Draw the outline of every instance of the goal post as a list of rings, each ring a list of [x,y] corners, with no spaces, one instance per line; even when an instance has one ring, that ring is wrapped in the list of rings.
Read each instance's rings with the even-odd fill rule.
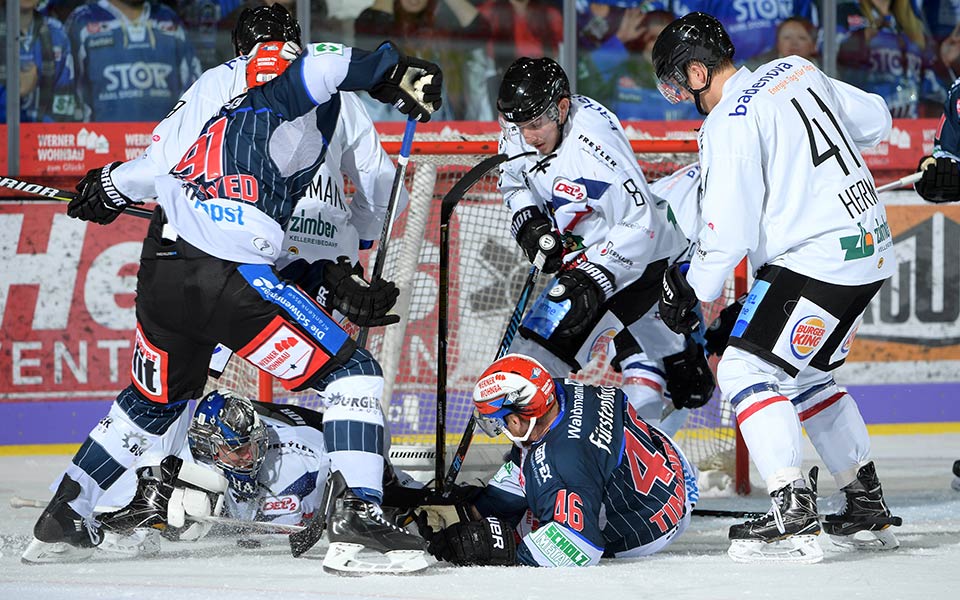
[[[383,276],[396,282],[402,293],[394,310],[402,317],[399,324],[371,330],[368,345],[385,370],[384,412],[392,440],[391,459],[401,468],[433,472],[437,408],[436,395],[440,200],[465,173],[484,159],[497,153],[497,140],[492,134],[486,139],[458,141],[429,140],[423,135],[414,144],[406,174],[410,205],[397,219],[388,248]],[[446,456],[453,454],[473,407],[471,395],[476,376],[491,362],[530,265],[509,233],[510,215],[497,190],[497,170],[487,174],[463,196],[452,218],[449,233],[451,240],[446,395]],[[749,461],[737,429],[734,410],[717,396],[704,407],[690,412],[685,425],[675,437],[690,460],[702,470],[720,471],[738,493],[749,493]],[[289,402],[320,409],[320,400],[316,392],[290,393],[234,356],[223,377],[207,386],[229,388],[264,401]],[[630,141],[648,180],[658,179],[696,161],[696,139],[646,139]],[[477,434],[464,463],[464,478],[493,475],[510,442]],[[590,362],[574,377],[593,384],[622,385],[622,376],[606,367],[608,346],[615,332],[609,331],[596,336]],[[747,269],[744,263],[730,277],[723,297],[703,307],[707,324],[727,304],[747,290]],[[384,147],[393,154],[399,150],[399,141],[384,141]],[[541,289],[551,280],[546,276],[540,281]],[[353,187],[348,183],[345,190],[349,196]],[[370,255],[361,258],[372,264]]]

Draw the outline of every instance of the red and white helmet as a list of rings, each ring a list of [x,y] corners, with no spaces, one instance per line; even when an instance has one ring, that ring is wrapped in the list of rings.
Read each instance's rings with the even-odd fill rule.
[[[268,41],[255,44],[248,56],[246,70],[246,76],[248,89],[261,85],[275,78],[284,72],[291,62],[300,55],[300,47],[296,42]]]
[[[473,399],[481,418],[495,421],[501,426],[504,434],[515,442],[524,442],[529,438],[537,419],[547,413],[556,401],[554,382],[549,372],[536,360],[528,356],[517,354],[509,354],[491,364],[480,377],[473,391]],[[504,419],[508,414],[517,414],[531,422],[525,435],[518,438],[513,436],[507,431]]]

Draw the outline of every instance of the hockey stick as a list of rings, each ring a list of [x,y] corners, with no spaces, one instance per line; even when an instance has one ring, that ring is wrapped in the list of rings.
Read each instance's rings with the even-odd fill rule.
[[[876,192],[880,193],[899,188],[903,186],[914,184],[922,178],[923,172],[921,171],[904,177],[895,181],[876,188]]]
[[[8,176],[0,176],[0,187],[8,188],[13,190],[31,194],[55,200],[70,202],[76,197],[75,193],[65,191],[50,187],[28,182],[13,178]],[[149,219],[153,216],[153,211],[135,206],[126,206],[122,212],[133,216]]]
[[[194,521],[210,523],[241,530],[268,532],[287,534],[304,530],[305,526],[259,521],[250,521],[234,518],[209,516],[205,517],[187,516]],[[15,509],[28,508],[45,509],[49,503],[44,501],[13,496],[9,501],[10,506]]]
[[[387,210],[384,217],[384,222],[377,248],[377,252],[373,267],[371,271],[370,281],[374,281],[381,276],[385,264],[387,244],[392,232],[394,216],[401,192],[408,163],[417,122],[414,118],[410,117],[406,124],[397,161],[397,166]],[[365,347],[369,331],[369,327],[361,327],[357,339],[357,346]]]
[[[447,330],[449,306],[449,266],[450,258],[449,225],[455,208],[467,191],[482,179],[490,171],[504,162],[532,154],[532,152],[510,157],[502,153],[488,157],[465,173],[441,200],[439,263],[437,375],[436,400],[436,450],[435,479],[437,492],[443,494],[449,477],[450,484],[455,480],[462,466],[462,461],[469,446],[476,423],[475,418],[471,416],[448,473],[445,468],[447,353],[448,339]]]
[[[707,517],[732,518],[738,518],[755,519],[763,516],[767,513],[748,511],[720,510],[706,509],[698,509],[694,508],[692,511],[692,516]]]

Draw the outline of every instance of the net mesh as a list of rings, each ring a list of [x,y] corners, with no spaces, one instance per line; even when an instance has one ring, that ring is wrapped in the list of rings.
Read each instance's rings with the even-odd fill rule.
[[[436,392],[439,267],[440,200],[466,172],[489,155],[437,154],[412,155],[405,179],[412,203],[396,222],[390,239],[384,275],[396,282],[402,293],[395,310],[403,318],[399,324],[371,331],[368,346],[381,363],[386,377],[385,412],[394,445],[434,445],[437,414]],[[497,191],[496,169],[473,186],[458,204],[449,227],[451,244],[449,287],[446,440],[449,452],[455,447],[473,408],[470,393],[477,377],[492,361],[530,266],[509,233],[510,215]],[[702,469],[719,470],[734,476],[736,460],[734,415],[730,405],[715,398],[705,407],[690,412],[677,438],[689,458]],[[623,377],[607,366],[607,348],[613,331],[598,336],[590,362],[574,377],[589,383],[620,385]],[[211,381],[207,387],[227,387],[252,397],[259,397],[257,369],[235,357],[219,381]],[[637,155],[648,179],[653,180],[696,161],[696,154],[655,154],[643,152]],[[274,381],[271,400],[321,409],[320,397],[314,392],[290,393]],[[707,322],[739,294],[734,277],[730,277],[724,296],[703,308]],[[487,450],[510,448],[505,438],[491,439],[479,432],[473,443],[494,445]],[[551,278],[542,277],[541,289]],[[499,457],[501,452],[486,453]]]

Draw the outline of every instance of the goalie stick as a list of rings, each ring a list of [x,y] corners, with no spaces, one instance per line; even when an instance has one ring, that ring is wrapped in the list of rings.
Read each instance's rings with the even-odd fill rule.
[[[411,116],[406,124],[397,161],[397,167],[381,234],[378,244],[376,256],[369,280],[374,281],[381,275],[385,265],[387,244],[392,232],[394,216],[399,199],[410,154],[417,121]],[[365,347],[369,331],[369,327],[362,327],[357,337],[357,346]]]
[[[471,414],[451,463],[449,471],[445,470],[447,351],[448,340],[447,328],[449,301],[449,225],[455,208],[469,189],[478,182],[490,171],[505,162],[533,154],[529,152],[510,157],[501,153],[487,158],[467,172],[442,199],[441,208],[439,275],[437,380],[436,401],[436,467],[435,484],[437,492],[442,495],[455,481],[463,465],[463,461],[471,443],[476,424],[476,416]],[[536,257],[541,263],[532,267],[498,351],[498,359],[504,355],[519,327],[520,320],[545,259],[541,251]]]
[[[55,200],[70,202],[76,197],[75,193],[65,191],[35,183],[28,182],[14,178],[8,175],[0,176],[0,188],[7,188],[12,190],[31,194]],[[122,212],[126,214],[147,219],[151,218],[153,214],[152,210],[147,209],[135,206],[126,206]]]

